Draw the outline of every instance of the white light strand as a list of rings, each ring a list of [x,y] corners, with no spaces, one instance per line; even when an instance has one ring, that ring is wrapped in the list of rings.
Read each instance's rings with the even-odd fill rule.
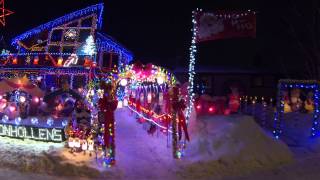
[[[192,38],[190,50],[189,70],[188,72],[189,76],[188,92],[189,97],[188,101],[188,105],[186,113],[186,120],[188,124],[188,120],[189,121],[193,106],[194,102],[194,90],[193,88],[194,84],[195,68],[195,64],[196,58],[195,58],[197,50],[196,42],[197,34],[197,26],[196,15],[198,10],[197,8],[197,11],[193,11],[192,20],[193,25],[192,34]]]

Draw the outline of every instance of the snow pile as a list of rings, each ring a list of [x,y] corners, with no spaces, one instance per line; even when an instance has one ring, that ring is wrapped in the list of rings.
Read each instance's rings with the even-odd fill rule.
[[[172,144],[163,133],[157,132],[153,135],[149,135],[143,125],[138,124],[134,114],[126,108],[116,110],[116,165],[111,168],[102,167],[101,163],[97,162],[94,155],[79,153],[71,153],[64,147],[64,143],[53,143],[39,142],[28,140],[23,141],[21,140],[0,137],[0,166],[27,172],[44,173],[57,176],[67,176],[98,177],[106,179],[181,179],[209,178],[228,175],[232,175],[236,176],[252,172],[258,169],[270,169],[292,161],[292,156],[286,145],[267,136],[259,126],[248,116],[216,116],[199,118],[196,120],[191,120],[189,128],[191,138],[191,142],[187,143],[186,156],[181,160],[175,160],[172,156]]]
[[[279,141],[275,140],[263,132],[263,131],[254,121],[250,116],[231,115],[233,116],[222,116],[200,117],[196,120],[190,121],[190,132],[192,140],[188,145],[186,152],[190,163],[184,167],[184,170],[180,172],[180,176],[191,178],[201,178],[211,176],[220,176],[229,175],[236,176],[253,172],[258,170],[275,168],[281,165],[292,162],[292,154],[286,145]],[[201,173],[194,173],[196,172],[203,172]]]
[[[71,176],[76,175],[78,176],[95,177],[97,176],[97,170],[88,166],[86,161],[78,162],[69,160],[71,159],[65,156],[69,153],[71,156],[71,153],[67,152],[68,150],[64,148],[64,143],[59,143],[41,142],[30,140],[22,140],[4,137],[0,137],[0,167],[13,169],[24,172],[33,172],[50,174],[54,175]]]

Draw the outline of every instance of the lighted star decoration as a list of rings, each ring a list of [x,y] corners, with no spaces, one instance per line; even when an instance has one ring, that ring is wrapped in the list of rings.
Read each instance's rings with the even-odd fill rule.
[[[14,13],[15,12],[9,11],[11,10],[5,9],[4,5],[5,7],[5,0],[0,0],[0,22],[4,27],[6,23],[5,18],[5,17],[10,15]]]

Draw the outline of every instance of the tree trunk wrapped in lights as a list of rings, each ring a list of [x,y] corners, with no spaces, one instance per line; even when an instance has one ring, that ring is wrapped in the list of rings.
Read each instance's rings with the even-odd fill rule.
[[[112,84],[105,84],[103,81],[101,84],[101,88],[104,89],[104,93],[103,97],[99,100],[99,106],[100,110],[103,114],[104,122],[104,135],[105,155],[105,163],[110,166],[111,165],[115,164],[115,122],[114,111],[116,110],[118,102],[115,96],[115,92]]]

